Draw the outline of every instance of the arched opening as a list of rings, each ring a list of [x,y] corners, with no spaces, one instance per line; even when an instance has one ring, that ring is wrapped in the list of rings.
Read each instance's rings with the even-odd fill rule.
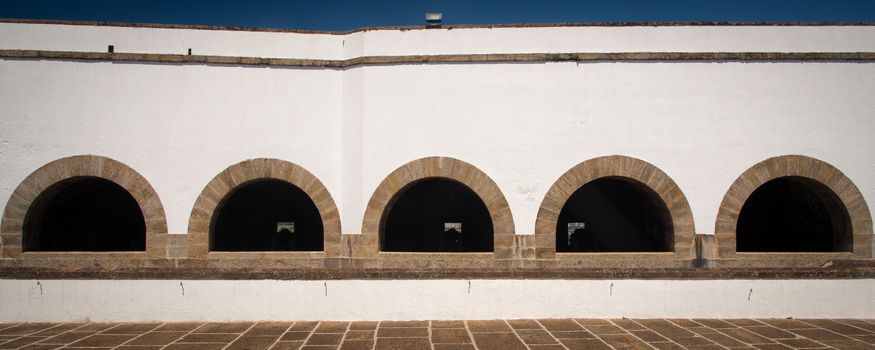
[[[109,180],[96,177],[84,176],[70,178],[56,183],[44,190],[32,204],[26,215],[23,228],[23,251],[77,251],[88,252],[111,251],[146,251],[146,226],[143,213],[137,202],[129,192],[117,184]]]
[[[462,183],[445,178],[428,178],[411,183],[400,191],[390,202],[380,226],[382,251],[399,252],[493,252],[493,224],[487,207],[477,194]]]
[[[658,195],[644,184],[628,178],[616,177],[603,177],[589,182],[577,189],[564,204],[558,217],[556,229],[556,252],[671,252],[673,245],[673,227],[670,213],[667,207]]]
[[[847,210],[837,195],[826,186],[814,180],[796,176],[774,178],[758,187],[746,200],[739,214],[737,225],[737,251],[742,252],[849,252],[853,250],[851,222]]]
[[[312,199],[301,189],[285,181],[270,179],[260,179],[243,184],[226,196],[216,209],[210,231],[210,251],[323,251],[323,226],[320,214]]]

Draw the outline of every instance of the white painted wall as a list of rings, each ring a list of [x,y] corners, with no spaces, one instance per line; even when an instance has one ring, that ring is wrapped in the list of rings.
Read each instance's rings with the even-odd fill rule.
[[[243,31],[58,25],[13,23],[0,23],[0,49],[19,49],[106,52],[107,45],[113,44],[117,52],[185,54],[190,47],[196,55],[210,55],[328,59],[347,59],[361,56],[386,55],[572,52],[652,52],[675,51],[698,52],[734,52],[753,51],[776,52],[838,52],[875,51],[875,26],[822,26],[808,27],[776,26],[687,26],[572,27],[431,29],[393,30],[365,30],[342,35]]]
[[[871,318],[875,311],[871,298],[875,290],[875,279],[858,280],[535,280],[378,280],[283,281],[269,280],[0,280],[0,322],[87,322],[164,321],[358,320],[479,319],[549,318],[591,317],[596,318],[638,317],[731,318]]]
[[[540,64],[422,65],[366,67],[364,97],[364,195],[367,199],[382,179],[400,165],[423,156],[440,155],[455,157],[475,165],[496,181],[510,204],[518,234],[532,234],[539,204],[554,181],[574,165],[595,157],[614,154],[632,156],[650,162],[670,175],[685,193],[692,208],[697,233],[712,233],[720,202],[733,181],[750,166],[775,155],[802,154],[826,161],[844,172],[858,186],[872,208],[875,195],[875,140],[871,135],[875,127],[875,101],[870,97],[875,88],[875,64],[847,63],[546,63]]]
[[[194,55],[241,56],[250,57],[279,57],[325,59],[339,59],[343,52],[343,37],[338,35],[216,30],[171,29],[99,26],[56,25],[15,23],[0,23],[0,49],[16,49],[95,52],[107,52],[107,45],[114,45],[115,52],[170,54],[186,54],[190,47]]]
[[[875,64],[831,62],[729,63],[689,62],[643,62],[393,65],[358,67],[345,70],[36,60],[0,60],[0,207],[5,206],[14,188],[32,171],[52,160],[75,154],[99,154],[129,164],[152,183],[165,206],[170,233],[186,234],[190,209],[203,186],[223,168],[247,158],[276,157],[302,165],[323,181],[340,207],[343,233],[359,233],[365,205],[379,182],[395,168],[414,159],[435,155],[455,157],[477,166],[496,181],[508,199],[518,234],[532,234],[540,201],[553,182],[570,167],[593,157],[616,154],[638,157],[661,168],[679,184],[691,204],[698,233],[712,233],[719,202],[734,179],[752,165],[773,155],[805,154],[835,165],[856,183],[872,208],[875,195],[875,140],[870,136],[875,127]],[[122,52],[176,53],[192,40],[212,46],[208,54],[313,58],[344,58],[382,54],[614,51],[875,51],[875,27],[597,27],[366,31],[342,35],[45,25],[0,23],[0,48],[103,51],[109,39]]]
[[[48,162],[71,155],[97,154],[121,161],[142,174],[153,186],[164,204],[170,233],[187,234],[188,219],[197,196],[212,178],[227,167],[245,159],[267,157],[288,160],[309,170],[325,184],[336,198],[341,187],[341,105],[337,102],[341,92],[341,73],[331,70],[320,70],[182,65],[93,63],[22,60],[0,61],[0,165],[0,208],[5,206],[12,192],[27,175]]]

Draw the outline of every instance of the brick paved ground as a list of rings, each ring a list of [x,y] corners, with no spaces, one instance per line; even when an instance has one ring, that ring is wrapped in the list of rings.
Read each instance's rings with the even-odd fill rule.
[[[736,319],[732,320],[664,319],[550,319],[545,320],[431,321],[308,322],[210,323],[34,324],[0,324],[0,349],[194,349],[431,349],[438,350],[461,349],[529,349],[533,350],[564,349],[805,349],[875,349],[875,320],[856,320]]]

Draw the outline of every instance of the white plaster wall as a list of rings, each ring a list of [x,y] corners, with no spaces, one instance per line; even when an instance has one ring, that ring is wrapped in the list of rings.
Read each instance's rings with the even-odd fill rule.
[[[664,51],[717,52],[761,51],[770,52],[838,52],[875,51],[875,27],[856,26],[816,27],[769,26],[571,27],[380,30],[366,30],[342,35],[243,31],[56,25],[16,23],[0,23],[0,49],[21,49],[105,52],[111,43],[117,52],[185,54],[190,47],[196,55],[208,55],[303,58],[316,59],[348,59],[361,56],[386,55],[571,52],[660,52]]]
[[[27,175],[50,161],[77,154],[101,155],[121,161],[140,173],[152,184],[164,205],[170,234],[187,233],[189,215],[199,193],[214,176],[229,166],[246,159],[264,157],[284,159],[306,168],[322,181],[337,199],[341,182],[341,130],[340,117],[341,73],[333,70],[320,70],[191,65],[178,65],[16,60],[2,60],[0,66],[0,209],[5,206],[12,192]]]
[[[658,62],[429,64],[368,66],[348,70],[35,60],[1,60],[0,69],[0,207],[4,206],[15,187],[31,172],[49,161],[75,154],[100,154],[127,163],[152,183],[165,206],[170,233],[186,233],[190,209],[203,186],[223,168],[247,158],[274,157],[300,164],[324,182],[340,208],[343,233],[359,233],[365,205],[379,182],[395,168],[414,159],[435,155],[457,157],[478,167],[495,180],[508,199],[518,234],[532,234],[539,203],[554,180],[577,163],[597,156],[621,154],[640,158],[661,168],[679,184],[691,204],[698,233],[712,233],[719,202],[734,179],[753,164],[775,155],[802,154],[830,162],[856,183],[872,208],[875,195],[875,140],[870,136],[875,127],[875,65],[868,63],[816,62]],[[376,54],[579,51],[875,51],[875,27],[602,27],[369,31],[340,35],[42,25],[1,23],[0,48],[13,48],[104,51],[107,35],[125,39],[116,45],[152,53],[175,52],[169,45],[205,35],[217,54],[250,56],[347,57]]]
[[[115,52],[173,54],[186,54],[190,47],[193,55],[207,55],[261,57],[276,57],[326,59],[339,59],[342,55],[343,37],[339,35],[215,30],[145,28],[125,27],[61,25],[11,23],[0,23],[0,49],[16,49],[95,52],[107,52],[107,45],[114,45]]]
[[[60,322],[83,321],[101,322],[146,321],[166,321],[366,320],[564,318],[577,317],[610,318],[630,317],[737,318],[872,318],[875,312],[871,297],[875,290],[875,279],[856,280],[474,280],[332,280],[328,281],[220,280],[0,280],[0,322]]]
[[[694,52],[800,52],[875,51],[875,27],[786,27],[764,26],[675,26],[665,27],[641,26],[637,27],[570,27],[512,28],[429,29],[402,31],[381,30],[365,32],[365,46],[364,55],[393,55],[503,53],[581,52],[661,52],[665,51]]]
[[[518,234],[532,234],[540,202],[554,181],[574,165],[594,157],[617,154],[640,158],[660,168],[675,180],[689,199],[698,233],[712,233],[719,204],[732,182],[751,165],[776,155],[801,154],[824,160],[844,172],[861,189],[871,208],[875,202],[875,140],[871,135],[875,127],[875,103],[870,92],[875,91],[875,65],[856,63],[671,63],[607,63],[447,64],[364,67],[364,141],[363,198],[368,199],[380,181],[394,169],[411,160],[434,155],[451,156],[473,164],[495,180],[509,201]]]

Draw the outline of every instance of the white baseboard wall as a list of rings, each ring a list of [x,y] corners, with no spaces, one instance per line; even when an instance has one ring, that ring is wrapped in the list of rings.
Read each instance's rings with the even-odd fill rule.
[[[289,280],[0,280],[0,322],[144,322],[294,320],[368,320],[589,318],[875,318],[875,279],[819,280],[474,280],[337,280],[315,281]]]

